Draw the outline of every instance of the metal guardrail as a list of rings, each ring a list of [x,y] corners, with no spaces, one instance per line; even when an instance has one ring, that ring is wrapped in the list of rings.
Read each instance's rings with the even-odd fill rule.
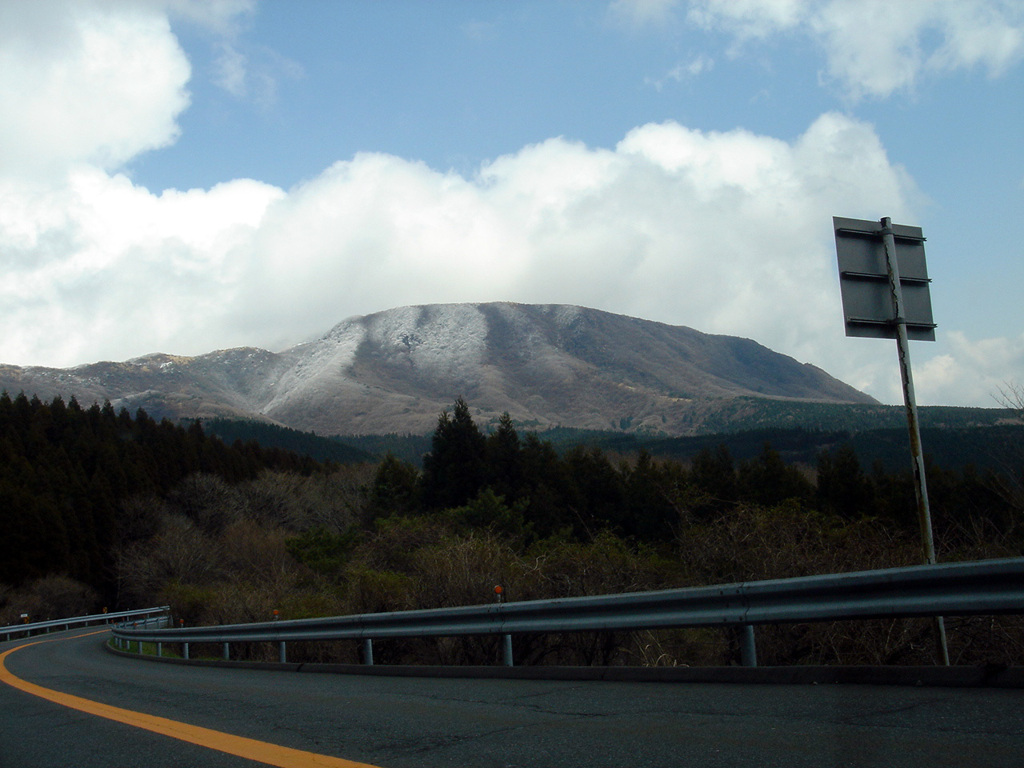
[[[140,619],[138,618],[132,619],[119,623],[116,628],[119,629],[123,628],[132,630],[141,628],[146,629],[152,627],[159,629],[165,628],[169,626],[171,621],[169,612],[153,616],[146,616]]]
[[[8,642],[12,637],[27,636],[41,632],[48,632],[54,629],[61,629],[68,630],[74,627],[92,624],[110,624],[119,620],[128,621],[143,619],[159,614],[166,616],[169,612],[169,606],[158,607],[111,613],[105,613],[39,622],[11,625],[0,627],[0,636],[4,636]]]
[[[504,637],[504,664],[512,666],[511,634],[720,626],[741,628],[742,663],[756,667],[753,626],[763,624],[882,618],[1011,614],[1024,614],[1024,557],[996,560],[929,565],[637,593],[581,597],[248,624],[171,629],[114,629],[114,636],[123,649],[125,642],[156,642],[162,656],[162,643],[181,643],[188,659],[188,643],[222,643],[226,659],[232,642],[278,642],[281,660],[285,662],[287,641],[356,639],[364,642],[364,663],[372,663],[372,639],[474,635],[500,635]]]

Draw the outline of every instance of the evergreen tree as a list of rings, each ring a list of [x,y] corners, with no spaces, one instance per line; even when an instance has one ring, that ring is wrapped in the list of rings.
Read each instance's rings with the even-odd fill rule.
[[[702,502],[695,504],[696,511],[705,514],[723,510],[734,504],[737,499],[737,485],[735,468],[732,456],[724,444],[720,444],[716,449],[702,449],[693,458],[690,473],[691,480],[698,491],[704,497]]]
[[[522,450],[520,440],[509,413],[505,411],[500,418],[498,428],[486,439],[487,484],[497,494],[510,501],[520,498],[523,488]]]
[[[535,432],[529,432],[523,442],[521,454],[522,486],[516,498],[528,504],[525,513],[527,525],[541,539],[561,531],[572,529],[571,513],[567,503],[569,481],[566,467],[549,441],[541,441]]]
[[[821,510],[840,515],[848,520],[875,514],[872,487],[862,469],[856,453],[850,443],[845,443],[834,449],[822,451],[817,456],[817,482],[816,497]]]
[[[419,473],[411,464],[401,461],[389,452],[378,466],[370,490],[366,516],[368,522],[379,517],[386,517],[393,514],[410,515],[418,510],[420,502]]]
[[[467,403],[460,397],[455,402],[451,416],[445,410],[440,416],[432,439],[431,450],[424,458],[422,480],[423,500],[429,509],[443,509],[463,506],[481,491],[486,480],[485,448],[486,440],[473,421]]]
[[[212,473],[203,488],[254,477],[262,468],[308,468],[305,462],[288,453],[225,447],[221,441],[205,434],[199,424],[186,429],[165,419],[158,426],[141,408],[135,420],[124,408],[117,414],[109,402],[83,409],[73,397],[67,404],[58,396],[48,403],[21,393],[13,399],[5,392],[0,394],[0,582],[12,585],[50,574],[65,574],[88,583],[109,597],[114,590],[110,561],[123,504],[133,495],[157,492],[165,495],[180,485],[183,479],[205,467]],[[196,504],[192,511],[199,524],[216,531],[223,525],[225,510],[215,502]]]
[[[808,480],[794,467],[786,465],[779,454],[766,442],[759,456],[741,465],[737,478],[738,491],[741,497],[746,501],[768,507],[774,506],[784,501],[791,500],[807,501],[813,496],[813,488]]]
[[[568,504],[574,531],[581,540],[588,540],[601,531],[609,528],[620,533],[632,523],[627,520],[626,495],[622,478],[599,448],[576,447],[569,451],[564,458],[566,474],[570,480]]]
[[[667,469],[655,462],[646,450],[642,450],[633,466],[625,466],[623,470],[627,511],[623,533],[650,542],[667,542],[674,533],[673,528],[678,522],[678,513],[672,502],[673,484]]]

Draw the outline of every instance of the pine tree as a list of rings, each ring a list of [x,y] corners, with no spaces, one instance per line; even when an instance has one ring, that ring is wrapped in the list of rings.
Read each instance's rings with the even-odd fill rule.
[[[703,449],[693,457],[690,474],[692,482],[705,497],[704,503],[698,505],[698,511],[705,513],[719,511],[732,505],[737,500],[737,491],[736,474],[732,456],[724,444],[720,444],[715,450]]]
[[[367,511],[368,520],[395,514],[408,515],[418,511],[420,493],[418,472],[411,464],[401,461],[389,452],[378,467],[371,486]]]
[[[855,451],[848,442],[835,449],[822,451],[817,456],[817,501],[822,510],[851,519],[869,515],[874,513],[873,489],[862,469]]]
[[[439,417],[437,426],[432,439],[431,452],[424,456],[422,482],[424,504],[431,509],[442,509],[460,507],[476,496],[483,487],[486,479],[486,467],[484,459],[486,440],[473,421],[467,403],[460,397],[455,402],[451,416],[445,410]]]
[[[509,501],[515,500],[521,497],[523,489],[522,451],[519,437],[509,413],[505,411],[500,418],[498,428],[486,439],[487,484],[497,494]]]

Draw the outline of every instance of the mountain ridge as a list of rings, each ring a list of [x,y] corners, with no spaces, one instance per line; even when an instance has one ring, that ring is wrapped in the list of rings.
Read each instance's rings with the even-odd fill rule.
[[[413,305],[345,319],[319,338],[276,353],[248,346],[187,357],[157,352],[122,362],[97,362],[64,369],[0,365],[0,388],[47,398],[58,394],[88,402],[109,400],[115,407],[144,408],[152,415],[180,418],[255,418],[322,434],[424,433],[435,427],[437,415],[458,397],[464,397],[483,424],[508,411],[517,422],[536,430],[554,426],[695,435],[706,416],[736,397],[802,401],[873,404],[878,402],[812,365],[799,362],[752,341],[571,305],[539,305],[500,303]]]

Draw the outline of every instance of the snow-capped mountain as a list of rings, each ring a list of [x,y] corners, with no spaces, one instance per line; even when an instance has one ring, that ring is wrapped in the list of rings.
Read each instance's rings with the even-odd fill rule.
[[[468,402],[478,423],[485,424],[507,410],[517,422],[535,430],[557,425],[594,429],[649,429],[675,435],[695,432],[711,406],[740,396],[845,403],[872,403],[876,401],[822,371],[746,339],[717,335],[575,306],[493,303],[412,306],[344,320],[320,339],[277,353],[254,348],[224,350],[193,357],[154,354],[121,363],[97,363],[66,369],[0,366],[0,387],[13,395],[21,391],[44,399],[75,396],[83,405],[110,400],[114,407],[145,408],[153,417],[252,417],[322,434],[426,433],[435,427],[438,414],[460,396]]]

